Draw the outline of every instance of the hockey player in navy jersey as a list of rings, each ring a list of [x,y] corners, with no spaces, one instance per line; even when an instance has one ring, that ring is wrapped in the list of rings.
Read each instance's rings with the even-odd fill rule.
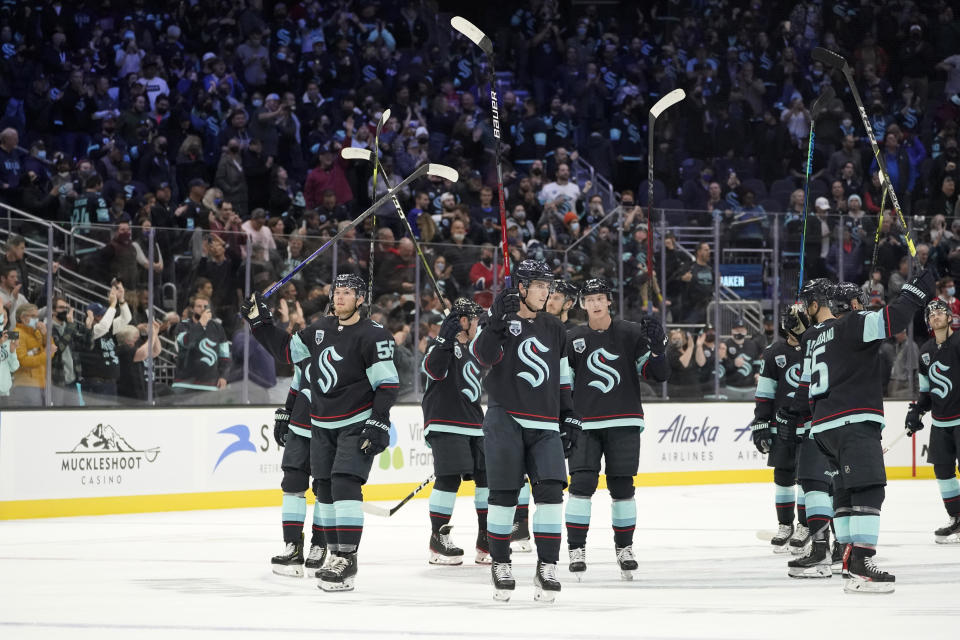
[[[926,269],[916,278],[903,286],[899,297],[881,310],[852,313],[837,319],[831,311],[832,287],[805,287],[800,297],[807,314],[815,324],[803,335],[802,350],[804,361],[801,385],[790,407],[779,410],[776,417],[779,438],[796,439],[797,425],[812,408],[811,431],[818,446],[838,472],[834,479],[834,503],[837,509],[849,508],[851,544],[844,551],[844,590],[848,592],[893,592],[895,584],[894,576],[879,569],[874,561],[879,533],[880,511],[885,493],[886,477],[881,444],[881,430],[884,426],[881,369],[878,351],[882,341],[907,328],[917,312],[922,310],[936,288],[932,270]]]
[[[775,500],[776,513],[779,525],[777,533],[771,540],[774,553],[785,553],[791,550],[791,541],[796,540],[798,544],[804,538],[807,525],[803,489],[797,490],[797,462],[799,453],[797,443],[774,438],[776,430],[774,417],[778,409],[788,405],[794,396],[800,382],[802,359],[800,353],[800,338],[806,329],[806,316],[800,303],[786,308],[780,316],[781,330],[784,340],[775,342],[765,349],[760,360],[755,398],[754,420],[751,424],[752,439],[759,452],[768,455],[767,466],[774,468]],[[793,525],[795,506],[798,524],[796,530]]]
[[[537,507],[532,526],[538,557],[534,580],[536,600],[552,601],[561,588],[556,573],[563,524],[562,511],[562,492],[567,482],[565,458],[574,447],[582,425],[573,410],[570,389],[570,373],[566,351],[566,333],[562,324],[554,317],[542,311],[554,285],[554,277],[548,266],[540,260],[524,260],[512,274],[518,286],[500,292],[490,308],[488,321],[471,344],[473,353],[481,365],[490,368],[483,384],[488,394],[488,409],[483,421],[484,447],[489,487],[488,539],[493,563],[491,568],[496,600],[509,600],[515,587],[510,557],[510,540],[517,497],[526,475],[531,479],[533,497]]]
[[[320,573],[319,587],[325,591],[352,591],[357,570],[357,550],[363,530],[362,485],[367,481],[373,458],[389,446],[389,412],[398,395],[398,377],[393,361],[395,345],[392,335],[380,325],[359,315],[366,286],[358,275],[340,274],[334,280],[332,290],[334,315],[325,317],[292,336],[273,324],[269,308],[258,292],[242,305],[241,312],[249,323],[257,340],[278,359],[289,364],[310,360],[311,471],[315,493],[324,511],[332,508],[335,524],[328,531],[327,547],[334,553]]]
[[[612,520],[615,555],[623,579],[631,581],[638,565],[632,548],[636,519],[634,478],[639,468],[640,437],[645,425],[640,393],[640,379],[663,383],[668,375],[665,332],[658,319],[651,316],[639,323],[613,319],[610,312],[612,302],[611,287],[605,279],[597,278],[586,281],[580,293],[580,305],[587,312],[588,324],[572,328],[567,335],[567,355],[572,374],[574,410],[582,419],[583,431],[569,459],[570,485],[565,517],[570,561],[569,570],[579,578],[587,569],[585,549],[591,514],[591,498],[597,489],[602,459],[608,489],[612,499]]]
[[[932,419],[927,460],[933,467],[943,503],[949,518],[947,524],[935,531],[935,542],[943,544],[960,542],[960,487],[956,475],[956,467],[960,452],[960,393],[955,389],[956,371],[960,370],[960,334],[951,329],[951,310],[942,299],[933,299],[926,308],[926,322],[935,335],[921,346],[919,370],[919,399],[911,404],[904,424],[909,436],[923,428],[922,418],[929,410]]]
[[[580,289],[573,283],[561,278],[556,278],[554,290],[548,299],[546,307],[546,311],[559,319],[568,330],[578,325],[569,319],[569,312],[575,306],[579,299]]]
[[[476,359],[470,352],[469,343],[476,336],[479,316],[484,311],[477,303],[461,297],[455,301],[449,314],[443,322],[437,339],[428,346],[421,368],[428,379],[422,402],[426,442],[432,449],[435,479],[429,501],[431,535],[429,544],[431,564],[458,565],[463,563],[463,550],[455,546],[450,537],[450,522],[461,480],[473,480],[476,486],[474,499],[478,522],[475,563],[490,564],[487,534],[488,488],[484,461],[482,431],[483,413],[480,401],[482,373]]]

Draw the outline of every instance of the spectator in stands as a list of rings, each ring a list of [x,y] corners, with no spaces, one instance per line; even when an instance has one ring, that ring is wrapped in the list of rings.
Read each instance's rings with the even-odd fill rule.
[[[900,259],[899,267],[897,271],[891,274],[886,289],[887,301],[890,302],[899,295],[903,285],[908,281],[910,273],[910,259],[907,255]],[[857,282],[853,278],[849,278],[850,281]]]
[[[212,313],[222,320],[224,328],[231,334],[236,325],[236,317],[239,310],[239,302],[243,292],[243,282],[240,270],[243,264],[240,255],[228,246],[218,234],[210,233],[205,235],[203,249],[204,253],[194,269],[191,281],[197,284],[202,278],[210,282],[213,290],[212,297],[205,298],[212,308]]]
[[[100,250],[100,257],[108,279],[115,279],[123,283],[126,287],[136,288],[140,280],[140,273],[138,269],[138,248],[133,245],[131,228],[129,222],[122,222],[117,225],[111,242]]]
[[[539,194],[539,201],[545,205],[552,204],[557,216],[562,219],[568,212],[577,213],[577,205],[581,195],[580,187],[575,183],[570,181],[571,172],[569,163],[558,163],[554,182],[545,184]]]
[[[856,148],[856,140],[852,134],[843,136],[841,148],[836,151],[830,156],[827,175],[832,179],[841,179],[843,170],[849,162],[852,166],[852,177],[857,180],[862,180],[863,176],[862,162],[860,153]]]
[[[960,300],[956,296],[955,282],[952,277],[947,276],[940,279],[937,283],[937,297],[946,303],[950,309],[952,320],[951,326],[955,331],[960,329]]]
[[[415,248],[412,241],[405,236],[398,242],[394,251],[389,250],[383,253],[381,266],[376,269],[377,277],[374,283],[374,295],[387,292],[396,292],[405,294],[414,292],[415,270],[416,266],[415,257]]]
[[[250,218],[240,226],[247,236],[247,246],[253,262],[259,264],[266,264],[269,260],[269,253],[276,250],[277,246],[272,233],[266,225],[266,212],[262,209],[255,209],[251,214]]]
[[[79,384],[82,377],[81,354],[85,351],[92,338],[90,330],[81,322],[75,321],[73,309],[65,298],[58,295],[53,298],[53,327],[52,340],[57,349],[51,359],[51,375],[54,406],[76,406],[81,404],[81,397],[79,391]]]
[[[154,358],[158,358],[162,351],[162,346],[160,340],[160,321],[154,321],[152,343],[136,326],[130,325],[124,326],[115,334],[117,345],[116,349],[119,373],[117,384],[117,395],[131,404],[138,404],[147,400],[147,393],[146,369],[144,363],[150,355],[151,350]]]
[[[887,345],[892,346],[892,365],[886,395],[893,398],[915,398],[914,383],[917,378],[917,371],[919,363],[919,348],[915,341],[907,339],[907,331],[902,331],[894,336],[892,344],[888,341]]]
[[[10,203],[17,207],[20,203],[20,194],[21,180],[24,173],[23,164],[26,155],[19,147],[19,135],[16,129],[7,128],[0,131],[0,200]]]
[[[488,243],[480,246],[480,259],[470,267],[469,278],[474,290],[473,298],[475,302],[486,308],[492,304],[493,298],[493,291],[495,286],[502,286],[503,265],[497,265],[496,283],[493,263],[494,245]]]
[[[868,300],[868,307],[874,309],[882,307],[884,303],[885,295],[885,289],[882,283],[883,279],[883,270],[879,268],[874,268],[870,275],[870,279],[863,284],[861,288]]]
[[[11,404],[9,399],[14,382],[14,374],[20,367],[17,355],[17,351],[19,344],[19,338],[13,336],[10,331],[4,328],[0,332],[0,406],[7,406]],[[4,316],[0,321],[0,327],[6,327],[6,319]],[[0,316],[4,313],[0,310]]]
[[[694,260],[689,269],[680,279],[686,284],[683,307],[685,316],[684,323],[691,324],[703,324],[706,320],[706,307],[713,298],[715,287],[715,277],[711,260],[711,248],[708,242],[700,242],[697,247]]]
[[[214,320],[209,300],[198,295],[191,299],[186,318],[178,327],[177,342],[179,348],[175,381],[172,386],[175,396],[203,392],[188,400],[203,403],[215,402],[215,398],[208,393],[223,389],[226,385],[226,376],[230,361],[230,345],[219,321]],[[177,403],[181,402],[183,398],[177,398]]]
[[[0,258],[0,273],[9,268],[17,268],[19,284],[28,282],[28,272],[25,258],[26,246],[25,240],[22,236],[15,234],[10,234],[4,246],[4,254]]]
[[[668,392],[671,398],[690,398],[700,396],[698,381],[699,371],[698,367],[702,366],[703,352],[703,334],[698,335],[695,340],[689,332],[679,329],[675,329],[669,332],[669,342],[667,354],[670,365],[670,374],[668,380]]]
[[[117,356],[115,335],[122,328],[129,325],[132,315],[125,297],[125,291],[122,283],[118,282],[111,285],[107,308],[99,303],[91,303],[87,305],[85,326],[91,333],[90,340],[80,354],[82,377],[81,386],[86,404],[114,404],[117,391],[117,381],[120,375]]]
[[[221,156],[217,169],[214,183],[223,193],[224,198],[232,202],[236,210],[241,217],[245,217],[248,212],[248,188],[242,160],[242,150],[240,140],[232,137],[227,144],[226,150]]]
[[[20,366],[14,374],[14,385],[11,395],[11,404],[19,406],[40,407],[46,400],[44,392],[46,380],[46,326],[38,317],[38,309],[36,305],[27,303],[16,308],[16,330],[19,334],[19,344],[15,352]],[[56,350],[55,344],[50,348]]]
[[[19,307],[28,303],[27,299],[21,292],[22,284],[19,279],[19,270],[15,267],[7,267],[5,268],[0,268],[0,300],[4,308],[6,317],[9,318],[10,328],[14,326],[14,318],[16,318],[16,312]]]
[[[308,209],[316,208],[321,202],[323,192],[327,189],[332,189],[336,195],[336,203],[341,205],[350,203],[353,199],[353,194],[345,175],[344,162],[339,156],[339,149],[335,149],[328,143],[321,147],[316,167],[309,172],[304,189],[305,204]],[[338,157],[334,158],[334,151],[338,152]]]

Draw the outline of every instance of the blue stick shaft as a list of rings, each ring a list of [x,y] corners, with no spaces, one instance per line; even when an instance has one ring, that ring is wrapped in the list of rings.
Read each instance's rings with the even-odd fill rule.
[[[805,260],[805,242],[807,226],[809,190],[811,168],[813,160],[814,142],[814,121],[812,118],[810,128],[808,143],[808,152],[805,173],[805,180],[802,233],[799,274],[797,292],[798,301],[803,284]]]

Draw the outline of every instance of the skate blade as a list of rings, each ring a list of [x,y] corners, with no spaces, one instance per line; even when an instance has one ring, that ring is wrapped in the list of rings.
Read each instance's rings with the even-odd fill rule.
[[[293,577],[300,578],[304,576],[304,569],[303,565],[284,565],[272,564],[272,570],[274,574],[286,577]]]
[[[538,602],[551,603],[555,601],[558,592],[545,590],[539,587],[535,588],[534,600]]]
[[[524,553],[528,553],[532,552],[532,547],[530,539],[525,539],[521,540],[517,540],[511,541],[511,549],[514,551]]]
[[[478,550],[475,557],[475,564],[488,565],[492,564],[492,559],[489,553],[485,551]]]
[[[878,582],[866,581],[850,577],[844,583],[843,589],[845,593],[871,593],[884,594],[893,593],[895,589],[895,582]]]
[[[463,564],[463,556],[445,556],[436,552],[432,552],[429,560],[429,564],[434,565],[454,566]]]
[[[817,565],[813,567],[797,568],[788,568],[788,576],[794,578],[799,578],[803,579],[808,578],[829,578],[833,575],[831,567],[828,565]]]
[[[772,550],[774,554],[785,554],[791,552],[790,546],[786,543],[782,545],[774,545]]]
[[[808,554],[811,545],[808,543],[801,546],[790,546],[790,553],[795,556],[803,556]]]
[[[633,581],[634,579],[633,570],[621,570],[620,572],[621,576],[621,580],[626,581]]]
[[[843,571],[842,562],[841,563],[831,564],[832,575],[842,575]]]
[[[513,589],[495,589],[493,597],[495,601],[505,602],[509,601],[513,593]]]
[[[326,592],[339,592],[354,591],[354,580],[352,577],[346,579],[342,582],[328,582],[321,579],[318,584],[318,588]]]
[[[960,544],[960,534],[952,534],[948,536],[935,536],[935,542],[938,544]]]

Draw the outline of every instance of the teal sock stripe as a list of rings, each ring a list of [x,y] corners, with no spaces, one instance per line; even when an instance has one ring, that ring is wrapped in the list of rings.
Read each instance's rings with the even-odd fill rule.
[[[485,487],[478,487],[475,490],[474,499],[475,509],[488,509],[489,488]]]
[[[853,544],[876,546],[879,535],[880,516],[876,515],[855,515],[850,518],[850,532]]]
[[[796,488],[796,504],[800,506],[805,506],[806,495],[803,489],[798,485]]]
[[[306,514],[306,502],[305,497],[299,495],[289,494],[283,494],[282,501],[282,522],[304,522]]]
[[[620,500],[614,500],[611,505],[612,525],[615,528],[635,527],[637,516],[636,502],[634,498]]]
[[[572,495],[570,494],[566,507],[565,521],[570,524],[589,525],[591,517],[591,513],[592,503],[590,498]]]
[[[336,518],[336,526],[338,529],[345,528],[355,528],[362,527],[364,522],[364,513],[362,510],[362,502],[355,500],[342,500],[340,501],[335,501],[333,505],[335,510]]]
[[[960,482],[956,477],[944,480],[938,479],[937,482],[942,499],[946,500],[947,499],[957,497],[960,493]]]
[[[790,503],[795,503],[795,486],[791,486],[787,487],[779,485],[775,485],[775,501],[777,504]]]
[[[826,492],[818,491],[811,491],[805,495],[806,511],[808,520],[813,517],[818,516],[829,518],[833,518],[833,505],[831,497]]]
[[[538,504],[533,515],[532,522],[532,527],[533,533],[550,534],[558,535],[562,532],[563,524],[563,504]]]
[[[429,499],[429,512],[446,515],[451,515],[456,501],[457,493],[439,490],[435,488],[431,492]]]
[[[322,512],[321,504],[319,501],[315,501],[313,508],[313,524],[317,527],[323,527]]]
[[[833,521],[834,522],[835,534],[838,542],[842,544],[849,544],[853,542],[851,535],[851,529],[850,516],[836,516]]]
[[[509,537],[512,531],[515,507],[508,507],[500,505],[490,505],[488,511],[487,528],[489,533],[501,536],[505,536]]]
[[[333,503],[328,503],[318,502],[315,506],[315,521],[316,519],[316,510],[319,509],[319,516],[321,525],[326,529],[333,529],[336,525],[336,511]]]
[[[529,505],[531,494],[531,490],[529,484],[525,482],[520,491],[518,497],[518,505]]]

